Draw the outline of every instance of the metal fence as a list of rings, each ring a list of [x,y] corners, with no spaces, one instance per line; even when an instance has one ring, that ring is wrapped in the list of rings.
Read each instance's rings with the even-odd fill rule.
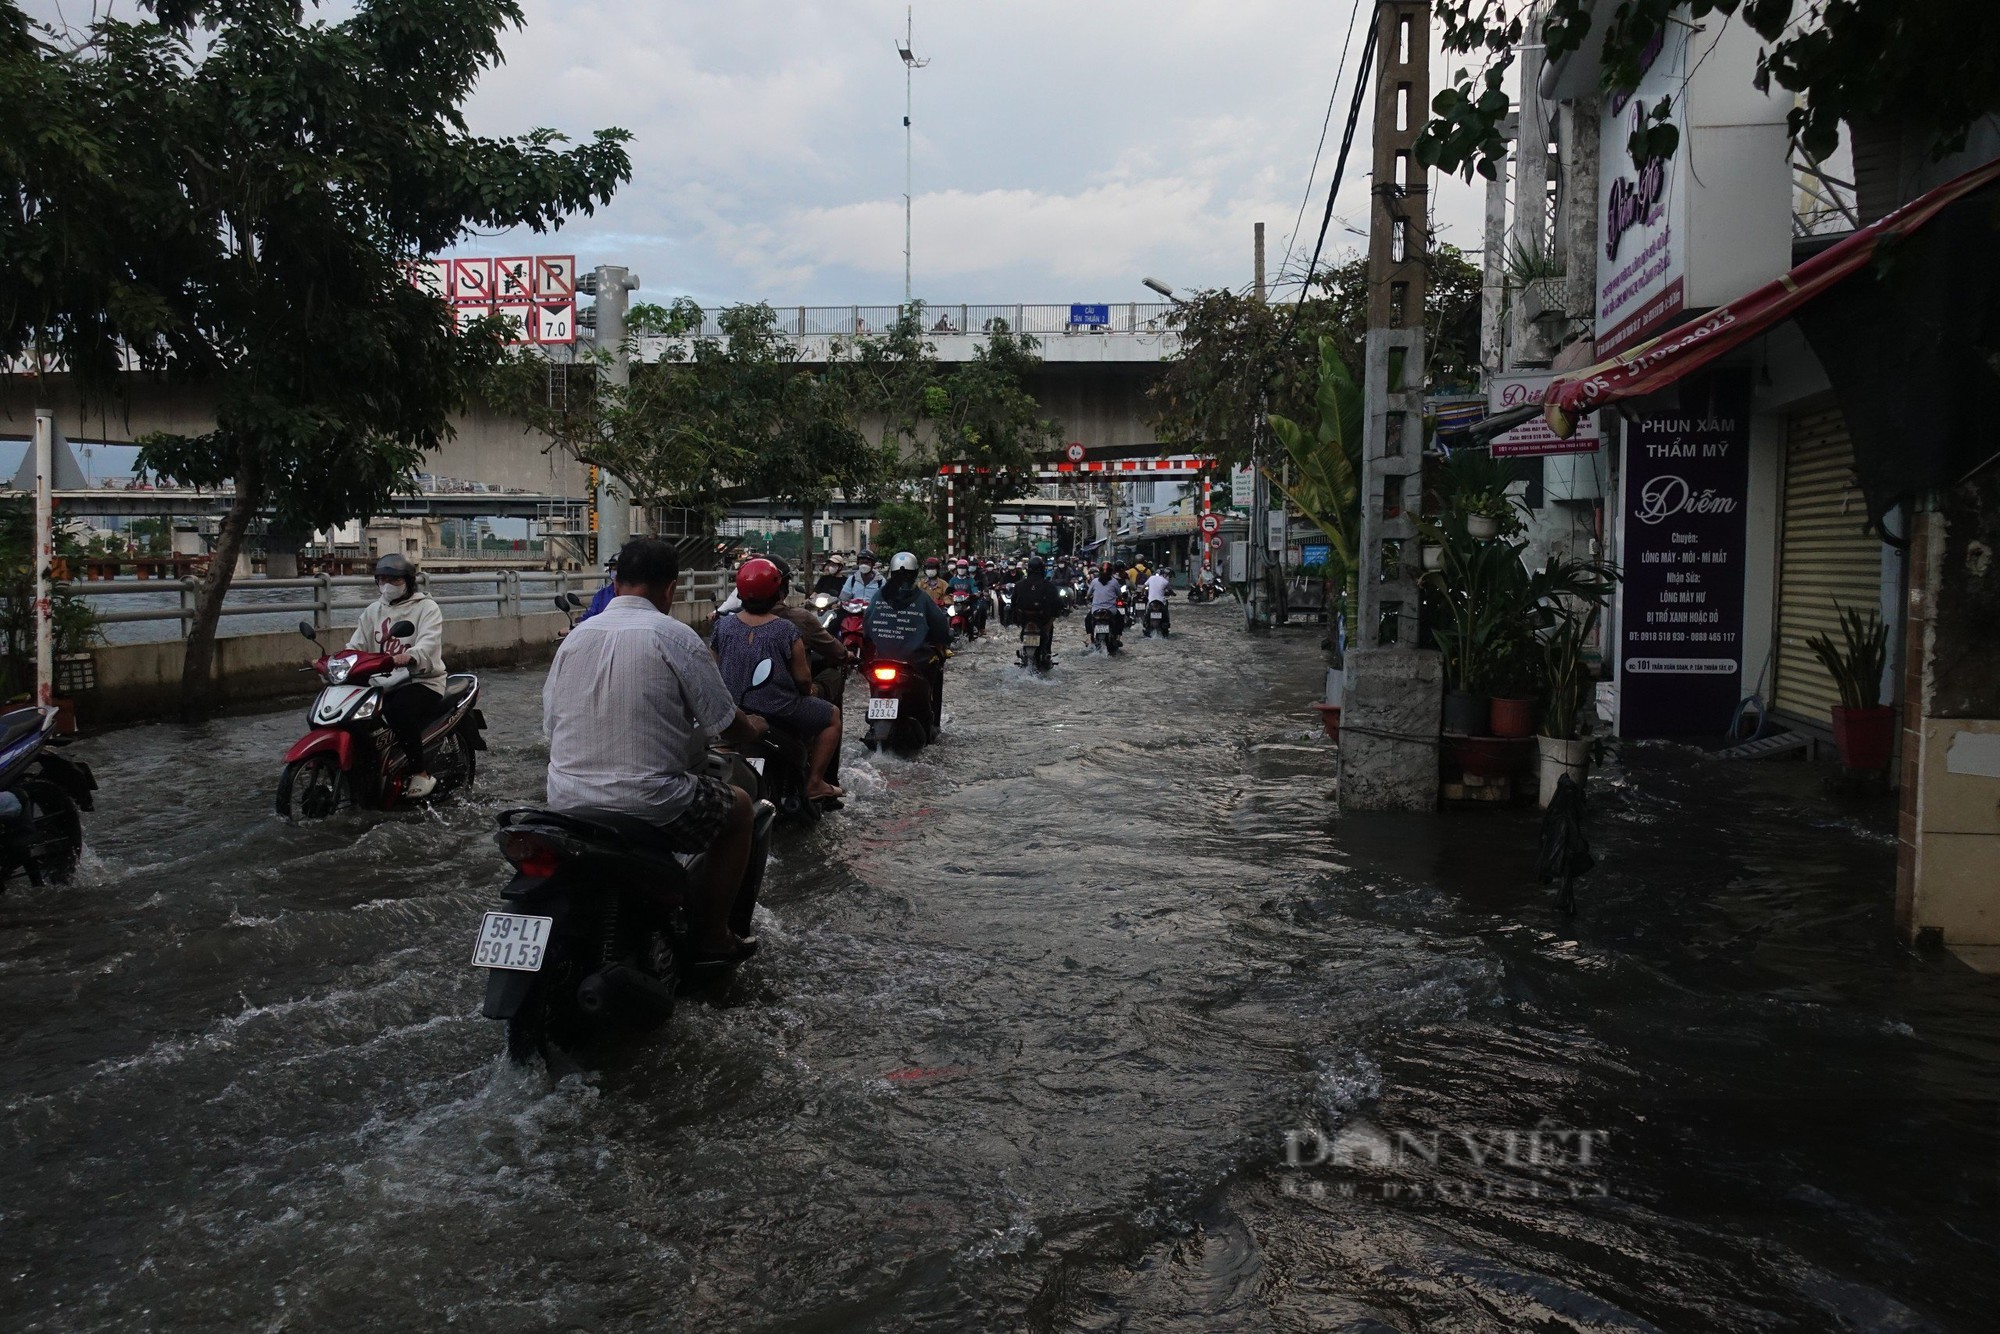
[[[1108,305],[1109,325],[1073,324],[1071,304],[1048,303],[924,305],[922,315],[924,329],[931,335],[991,333],[1002,324],[1010,331],[1038,336],[1088,336],[1108,334],[1156,334],[1166,332],[1166,317],[1172,305],[1162,302],[1128,302]],[[902,310],[897,305],[772,306],[781,332],[803,337],[864,337],[881,335],[892,329]],[[724,337],[718,312],[707,312],[697,336],[713,338]]]
[[[347,623],[374,599],[375,581],[371,576],[324,576],[247,580],[233,584],[219,614],[223,617],[259,616],[310,619],[319,630],[333,630],[337,616]],[[498,616],[552,610],[556,597],[574,592],[580,596],[592,595],[602,582],[596,572],[504,571],[420,575],[420,583],[441,607],[491,607]],[[194,616],[198,581],[193,579],[86,581],[56,584],[56,591],[97,602],[143,597],[158,603],[162,595],[177,595],[177,604],[136,607],[92,606],[101,624],[108,625],[177,620],[183,633]],[[684,572],[677,593],[681,600],[716,602],[726,598],[733,576],[723,571]],[[297,598],[270,600],[265,594],[298,593]]]

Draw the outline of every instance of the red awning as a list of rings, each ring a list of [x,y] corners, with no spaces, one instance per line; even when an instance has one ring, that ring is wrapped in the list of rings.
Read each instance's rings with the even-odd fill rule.
[[[1960,176],[1855,233],[1760,288],[1604,362],[1551,382],[1544,393],[1544,416],[1558,437],[1569,437],[1580,415],[1662,390],[1684,376],[1763,333],[1870,262],[1881,243],[1915,231],[1960,198],[2000,178],[2000,158]]]

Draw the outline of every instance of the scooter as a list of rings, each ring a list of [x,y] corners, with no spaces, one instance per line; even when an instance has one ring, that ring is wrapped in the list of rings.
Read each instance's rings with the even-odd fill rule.
[[[1041,641],[1043,626],[1040,621],[1029,621],[1022,624],[1020,632],[1020,645],[1017,656],[1020,667],[1045,675],[1052,669],[1053,661],[1051,654],[1042,650]]]
[[[963,638],[969,642],[978,635],[972,596],[960,591],[953,591],[948,598],[947,613],[954,638]]]
[[[1169,637],[1169,627],[1166,601],[1156,599],[1148,602],[1144,628],[1144,637],[1151,638],[1156,633],[1163,638]]]
[[[865,617],[870,604],[867,599],[854,598],[839,603],[839,625],[838,638],[847,649],[851,658],[858,660],[864,652],[867,640],[865,632]]]
[[[871,752],[886,748],[905,756],[913,755],[936,739],[930,681],[915,664],[876,656],[865,669],[869,693],[864,743]]]
[[[396,666],[389,654],[344,650],[324,653],[308,668],[325,683],[309,710],[310,731],[287,751],[276,791],[276,813],[289,820],[330,818],[344,803],[370,809],[392,810],[401,802],[409,764],[382,715],[387,695],[413,685],[409,668]],[[474,782],[477,752],[486,749],[477,675],[453,673],[446,677],[445,711],[425,727],[425,768],[438,780],[437,795]],[[411,621],[399,621],[390,627],[390,634],[404,638],[416,633]],[[318,646],[317,631],[310,621],[301,621],[299,632]]]
[[[835,634],[835,627],[841,616],[839,600],[831,593],[820,592],[815,594],[810,598],[808,606],[820,626],[831,634]]]
[[[50,706],[31,706],[0,716],[0,890],[7,878],[20,871],[38,889],[48,882],[65,883],[71,879],[82,854],[83,834],[80,812],[92,810],[97,783],[88,764],[55,754],[50,748],[67,742],[56,734],[58,711]]]
[[[816,824],[825,811],[839,809],[842,803],[832,797],[815,801],[806,796],[810,772],[810,755],[805,742],[778,727],[769,727],[762,739],[741,748],[721,742],[713,748],[723,754],[739,755],[759,775],[766,797],[773,803],[779,820],[787,823]],[[776,659],[766,658],[758,666],[752,676],[752,687],[763,686],[780,666]],[[827,775],[829,783],[837,781],[838,751]]]
[[[566,813],[516,807],[498,815],[497,845],[515,872],[501,891],[502,909],[484,914],[470,963],[489,971],[482,1014],[506,1023],[506,1051],[516,1064],[540,1055],[552,1064],[611,1033],[655,1030],[670,1020],[678,995],[727,985],[737,964],[696,959],[696,892],[707,857],[674,853],[660,830],[639,817],[614,812]],[[752,849],[731,910],[730,928],[747,936],[766,867],[775,808],[761,796],[761,777],[739,756],[711,751],[708,771],[753,794]]]
[[[1090,613],[1088,622],[1093,648],[1110,656],[1116,656],[1122,649],[1122,637],[1117,628],[1119,621],[1118,614],[1110,609],[1100,609]]]

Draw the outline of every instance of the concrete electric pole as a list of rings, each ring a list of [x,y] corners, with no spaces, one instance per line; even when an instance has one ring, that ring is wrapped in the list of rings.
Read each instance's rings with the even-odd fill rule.
[[[610,353],[610,363],[599,370],[605,384],[622,390],[630,383],[629,350],[626,345],[626,328],[629,293],[640,288],[640,280],[622,266],[598,266],[585,282],[586,292],[595,296],[596,346]],[[596,560],[600,567],[630,539],[630,492],[621,481],[605,470],[599,468],[596,499],[599,515]]]
[[[1429,106],[1430,0],[1385,0],[1375,10],[1377,61],[1364,391],[1366,400],[1357,619],[1346,660],[1339,796],[1343,811],[1433,810],[1437,800],[1442,667],[1439,653],[1417,648],[1420,604],[1415,516],[1422,506],[1424,323],[1429,241],[1427,176],[1412,151]]]
[[[912,301],[913,134],[912,129],[913,95],[913,72],[930,64],[929,60],[916,57],[913,50],[913,6],[906,6],[906,36],[898,46],[899,54],[906,68],[906,111],[903,120],[906,142],[905,235],[905,279],[904,306],[907,311]]]
[[[1248,528],[1245,571],[1246,585],[1246,625],[1251,631],[1268,629],[1272,621],[1271,601],[1267,587],[1270,500],[1262,453],[1267,429],[1262,416],[1269,404],[1260,398],[1259,416],[1252,426],[1251,459],[1251,511]],[[1265,224],[1254,223],[1253,242],[1254,297],[1261,306],[1268,300],[1265,272]]]

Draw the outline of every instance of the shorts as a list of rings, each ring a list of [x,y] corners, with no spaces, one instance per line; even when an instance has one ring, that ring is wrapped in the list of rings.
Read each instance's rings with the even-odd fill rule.
[[[691,802],[680,814],[660,827],[668,842],[677,853],[696,854],[705,852],[714,842],[735,803],[737,789],[726,781],[704,774],[694,776],[694,788]]]
[[[782,710],[759,713],[772,725],[802,739],[811,740],[832,723],[835,707],[834,703],[814,696],[801,695],[793,697]]]

